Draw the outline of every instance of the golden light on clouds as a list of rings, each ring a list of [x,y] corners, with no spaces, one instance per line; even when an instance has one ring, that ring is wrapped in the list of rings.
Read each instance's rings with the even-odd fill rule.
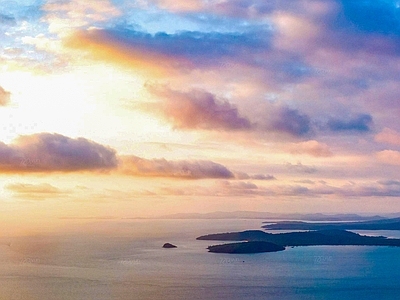
[[[86,58],[97,60],[107,63],[112,63],[129,69],[143,76],[150,76],[151,81],[158,78],[156,77],[165,77],[175,73],[174,66],[175,62],[171,62],[168,56],[150,52],[132,47],[117,38],[112,42],[113,36],[108,36],[106,32],[101,32],[95,28],[84,31],[75,31],[72,35],[65,39],[64,43],[66,47],[71,49],[80,50],[87,54]],[[181,60],[180,64],[185,64],[185,62]]]

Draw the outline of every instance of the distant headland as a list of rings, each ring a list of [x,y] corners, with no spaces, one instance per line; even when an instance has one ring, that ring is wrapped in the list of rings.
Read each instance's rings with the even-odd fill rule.
[[[239,232],[235,232],[212,234],[197,237],[197,240],[208,240],[231,241],[245,241],[249,242],[254,241],[262,241],[272,243],[282,247],[291,246],[307,246],[330,245],[336,245],[385,246],[400,246],[400,239],[391,239],[381,236],[366,236],[344,230],[336,229],[330,229],[328,230],[322,230],[302,232],[295,232],[274,234],[264,232],[260,230],[251,230]]]
[[[262,227],[269,230],[328,230],[332,229],[351,230],[400,230],[400,218],[392,218],[390,219],[385,219],[365,221],[353,222],[333,222],[315,223],[296,221],[284,221],[272,223],[268,222],[270,224],[263,225]]]

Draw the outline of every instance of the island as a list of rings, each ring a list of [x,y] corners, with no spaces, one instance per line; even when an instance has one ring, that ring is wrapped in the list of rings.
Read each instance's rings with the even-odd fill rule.
[[[362,246],[366,245],[373,246],[400,246],[400,239],[391,239],[381,236],[366,236],[345,230],[335,229],[329,229],[327,230],[321,230],[301,232],[278,233],[278,234],[267,233],[260,230],[251,230],[239,232],[234,232],[211,234],[197,237],[197,240],[208,240],[231,241],[245,241],[249,242],[254,241],[262,241],[272,243],[283,247],[290,246],[307,246],[330,245],[357,245]]]
[[[393,218],[389,219],[385,219],[365,221],[351,222],[318,222],[310,223],[312,222],[294,221],[286,221],[276,222],[264,225],[262,227],[269,230],[327,230],[331,229],[352,230],[400,230],[400,218]]]
[[[173,248],[177,248],[177,246],[170,243],[165,243],[163,246],[163,248],[167,248],[168,249]]]
[[[262,241],[248,241],[250,242],[245,242],[233,243],[218,245],[209,246],[208,248],[209,252],[219,253],[242,254],[256,253],[269,252],[274,252],[281,251],[285,250],[285,247],[268,242]]]

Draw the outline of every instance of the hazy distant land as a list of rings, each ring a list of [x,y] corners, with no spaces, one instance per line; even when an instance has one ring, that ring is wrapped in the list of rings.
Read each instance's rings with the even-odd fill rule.
[[[385,217],[377,215],[373,216],[363,216],[356,214],[325,214],[319,213],[301,214],[297,213],[293,214],[284,214],[267,212],[245,211],[235,211],[233,212],[222,212],[200,213],[180,213],[161,216],[160,218],[167,219],[263,219],[292,220],[324,221],[365,221],[385,219]]]
[[[390,219],[385,219],[369,221],[357,222],[324,223],[314,223],[295,221],[288,221],[276,222],[272,224],[263,225],[262,227],[269,230],[326,230],[330,229],[353,230],[400,230],[400,218],[394,218]]]

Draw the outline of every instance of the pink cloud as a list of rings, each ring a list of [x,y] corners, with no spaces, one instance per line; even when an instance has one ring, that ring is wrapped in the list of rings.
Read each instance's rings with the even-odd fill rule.
[[[381,132],[375,136],[375,141],[379,142],[380,143],[385,143],[395,145],[400,145],[400,133],[399,133],[396,131],[389,128],[384,128],[382,132]]]
[[[175,12],[193,12],[202,10],[204,8],[204,4],[203,1],[199,0],[155,0],[152,2],[154,2],[162,8],[165,9]]]
[[[248,130],[252,126],[249,120],[241,116],[235,106],[227,101],[219,99],[213,94],[200,90],[193,90],[188,93],[171,90],[167,88],[160,88],[150,87],[149,89],[155,96],[164,99],[159,103],[146,108],[148,111],[159,115],[168,121],[172,123],[175,128],[184,129],[231,130]]]
[[[393,165],[400,165],[400,153],[399,151],[389,150],[383,150],[385,151],[381,151],[376,154],[377,158],[382,162],[386,164]]]
[[[278,104],[264,103],[258,107],[252,107],[249,118],[241,115],[235,105],[224,99],[219,98],[215,95],[205,91],[196,89],[186,92],[172,90],[168,88],[159,86],[151,86],[147,88],[153,95],[161,100],[156,103],[148,103],[141,106],[145,111],[158,116],[172,124],[174,128],[181,129],[191,129],[214,130],[235,131],[233,130],[251,131],[263,133],[275,133],[292,136],[303,136],[307,134],[311,131],[311,126],[309,117],[297,110]]]
[[[122,163],[121,172],[127,175],[139,176],[160,177],[180,178],[191,179],[222,178],[234,178],[234,174],[229,169],[222,165],[211,161],[197,160],[187,160],[169,161],[165,159],[147,159],[134,156],[126,156],[121,158]]]
[[[293,154],[304,154],[316,157],[328,157],[333,155],[329,148],[327,144],[321,143],[315,140],[311,140],[303,142],[290,144],[288,151]]]
[[[219,197],[261,197],[259,198],[278,197],[281,199],[287,197],[296,197],[306,196],[310,198],[330,199],[335,198],[343,199],[343,197],[362,198],[379,197],[383,197],[387,198],[392,197],[396,198],[400,196],[400,183],[397,181],[385,181],[363,182],[347,184],[340,186],[334,186],[323,183],[319,183],[308,187],[303,185],[298,184],[294,185],[290,184],[273,185],[268,187],[258,186],[251,182],[234,182],[222,180],[215,183],[215,185],[205,188],[201,186],[173,187],[163,188],[157,191],[157,194],[181,196],[196,196]]]

